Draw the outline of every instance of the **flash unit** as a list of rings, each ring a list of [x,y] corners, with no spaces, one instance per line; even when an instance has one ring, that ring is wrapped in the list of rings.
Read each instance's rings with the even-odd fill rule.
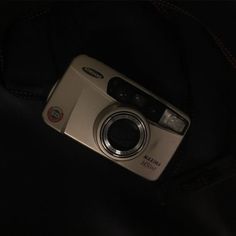
[[[166,109],[159,122],[161,125],[172,130],[181,134],[182,133],[183,133],[188,125],[186,121],[177,115],[176,113],[169,109]]]

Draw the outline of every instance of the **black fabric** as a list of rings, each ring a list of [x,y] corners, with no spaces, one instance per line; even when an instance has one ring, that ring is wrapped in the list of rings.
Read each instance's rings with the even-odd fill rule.
[[[234,118],[235,114],[233,107],[235,83],[235,72],[215,43],[203,27],[185,16],[165,9],[168,18],[150,3],[144,2],[86,3],[67,3],[48,4],[37,13],[26,17],[20,17],[9,26],[3,36],[2,84],[0,95],[1,122],[3,126],[1,130],[2,195],[1,208],[2,221],[11,236],[20,231],[26,235],[44,235],[50,233],[64,235],[183,235],[183,231],[171,217],[174,211],[178,211],[179,192],[198,188],[198,178],[188,174],[198,170],[204,170],[203,166],[223,160],[229,156],[234,160],[235,132]],[[41,114],[48,92],[56,80],[60,78],[73,58],[80,53],[85,53],[102,61],[126,75],[175,105],[190,115],[192,122],[188,133],[173,159],[159,181],[149,182],[135,175],[94,153],[71,139],[56,132],[43,123]],[[166,207],[161,206],[168,198],[172,202]],[[199,178],[206,179],[205,171]],[[198,235],[198,229],[190,235]],[[208,186],[201,183],[199,188]],[[210,233],[218,231],[209,230]]]
[[[63,4],[59,4],[47,11],[45,15],[27,20],[20,21],[13,26],[6,37],[5,55],[4,82],[7,88],[10,89],[18,94],[21,89],[26,93],[29,91],[39,97],[46,96],[55,81],[61,77],[68,65],[75,56],[81,53],[85,53],[102,61],[143,85],[188,113],[189,91],[188,84],[181,61],[181,45],[178,44],[178,35],[175,28],[168,22],[163,20],[163,17],[159,15],[154,7],[150,3],[134,3],[116,3],[73,4],[69,5]],[[20,59],[24,55],[25,60]],[[37,52],[31,49],[36,48]]]

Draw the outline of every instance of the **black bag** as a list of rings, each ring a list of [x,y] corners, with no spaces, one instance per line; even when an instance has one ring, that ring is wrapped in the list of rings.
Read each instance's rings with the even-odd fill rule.
[[[0,104],[2,129],[1,130],[1,151],[2,171],[5,181],[1,210],[9,217],[4,217],[3,222],[21,226],[24,232],[27,222],[31,225],[32,235],[41,235],[50,230],[67,235],[73,235],[79,232],[83,235],[162,235],[170,235],[172,231],[163,215],[161,206],[189,193],[206,187],[233,175],[236,169],[234,144],[235,130],[233,102],[236,85],[234,66],[236,68],[235,60],[216,35],[192,15],[171,3],[160,1],[153,2],[108,2],[50,3],[28,8],[26,16],[17,18],[7,28],[2,37],[1,73]],[[155,182],[149,182],[116,165],[67,137],[57,133],[44,124],[41,115],[48,93],[55,82],[62,76],[72,59],[79,54],[86,54],[99,60],[121,72],[187,113],[191,119],[191,127],[172,160],[159,180]],[[38,229],[33,228],[36,224],[44,225]]]

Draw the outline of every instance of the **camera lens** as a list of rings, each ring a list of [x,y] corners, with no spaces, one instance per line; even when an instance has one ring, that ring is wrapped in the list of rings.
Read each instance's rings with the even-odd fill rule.
[[[109,128],[107,135],[108,140],[112,147],[118,150],[124,151],[128,151],[136,146],[140,138],[140,132],[138,127],[136,123],[135,124],[132,120],[126,119],[118,119],[120,120],[116,120],[114,123],[113,122]]]
[[[122,159],[133,156],[138,153],[146,146],[147,141],[147,137],[148,127],[144,124],[146,124],[144,120],[136,114],[130,113],[131,112],[121,111],[123,112],[114,113],[105,120],[101,128],[100,135],[101,144],[106,151],[113,156],[117,158],[122,158]]]

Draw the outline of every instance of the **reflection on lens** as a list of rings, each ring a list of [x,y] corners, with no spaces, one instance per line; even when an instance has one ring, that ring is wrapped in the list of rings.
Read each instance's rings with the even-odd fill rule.
[[[128,119],[119,119],[112,123],[108,130],[107,136],[108,140],[112,147],[118,150],[124,151],[128,151],[136,146],[140,138],[140,132],[138,127],[136,123]]]
[[[134,114],[126,112],[120,112],[111,115],[104,123],[101,129],[100,137],[102,142],[103,147],[111,154],[117,157],[122,158],[126,158],[136,154],[145,146],[147,139],[147,128],[141,118]]]

